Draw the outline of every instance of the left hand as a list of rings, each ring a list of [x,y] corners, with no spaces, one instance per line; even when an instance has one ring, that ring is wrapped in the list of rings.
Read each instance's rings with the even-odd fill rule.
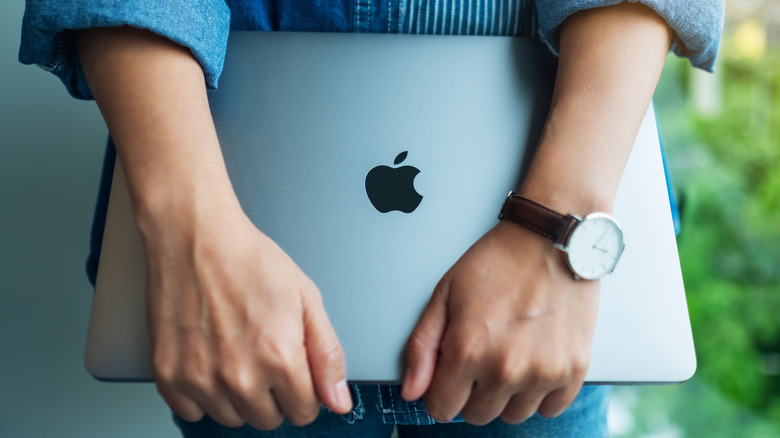
[[[598,308],[599,281],[574,281],[559,250],[555,249],[550,241],[516,224],[505,221],[500,223],[473,245],[444,276],[435,289],[431,299],[410,337],[407,347],[407,370],[401,394],[407,400],[415,400],[423,396],[429,414],[439,421],[449,421],[459,413],[469,424],[485,425],[497,417],[509,424],[521,423],[537,412],[548,417],[558,416],[570,405],[579,392],[587,371]]]

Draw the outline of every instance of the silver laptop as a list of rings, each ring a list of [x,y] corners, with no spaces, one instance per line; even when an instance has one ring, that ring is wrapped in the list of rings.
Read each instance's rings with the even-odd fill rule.
[[[470,245],[497,223],[496,215],[508,191],[518,186],[546,114],[554,69],[545,49],[533,41],[521,38],[232,32],[219,91],[210,94],[210,102],[230,176],[245,210],[258,227],[276,241],[319,286],[330,318],[346,352],[348,379],[358,382],[398,382],[403,374],[403,345],[438,280]],[[696,363],[654,115],[649,108],[622,180],[614,213],[623,226],[627,248],[615,274],[602,281],[602,294],[588,382],[621,384],[681,382],[693,375]],[[149,380],[153,377],[144,308],[145,260],[120,166],[115,171],[85,355],[87,370],[100,380]]]

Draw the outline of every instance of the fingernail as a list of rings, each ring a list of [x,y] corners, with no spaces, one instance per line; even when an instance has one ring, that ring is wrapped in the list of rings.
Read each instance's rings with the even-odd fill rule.
[[[336,402],[343,410],[348,411],[352,409],[353,403],[350,391],[347,384],[346,379],[340,381],[335,385],[336,397]]]

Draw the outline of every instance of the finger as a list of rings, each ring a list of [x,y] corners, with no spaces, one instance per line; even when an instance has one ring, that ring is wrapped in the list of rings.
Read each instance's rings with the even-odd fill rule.
[[[446,328],[447,318],[447,308],[444,290],[447,286],[443,279],[433,294],[411,334],[406,346],[407,368],[404,378],[401,394],[402,398],[408,401],[418,400],[427,391],[431,384],[436,368],[441,342]]]
[[[450,421],[462,410],[471,396],[476,381],[475,377],[484,354],[484,343],[474,337],[470,336],[462,330],[448,329],[441,344],[441,353],[433,377],[424,397],[426,407],[433,418],[442,421]]]
[[[194,401],[186,397],[175,394],[160,388],[159,384],[157,390],[160,395],[173,412],[185,421],[190,422],[196,422],[201,420],[205,415],[205,411]]]
[[[154,362],[154,380],[157,391],[165,402],[173,412],[186,421],[191,422],[198,421],[206,414],[196,402],[184,394],[179,389],[180,374],[177,367],[171,361],[166,358],[161,359],[162,355],[156,353],[153,360]]]
[[[319,413],[321,404],[316,394],[312,374],[305,347],[301,345],[294,353],[289,362],[277,371],[271,391],[276,404],[281,412],[293,425],[302,426],[309,424],[314,421]]]
[[[221,356],[228,361],[222,363],[216,374],[217,386],[219,390],[215,397],[203,397],[213,403],[207,406],[203,403],[209,413],[221,408],[224,399],[230,403],[234,410],[244,423],[248,423],[257,429],[270,430],[279,426],[284,418],[271,392],[271,388],[268,382],[275,378],[276,368],[271,368],[268,363],[255,360],[245,352],[231,358],[230,352],[225,352]],[[284,354],[273,354],[274,365],[278,366],[283,361],[279,359]],[[224,416],[220,415],[214,419],[225,425]],[[269,347],[269,351],[278,351],[278,348]]]
[[[507,404],[504,410],[499,416],[502,421],[508,424],[519,424],[531,418],[537,411],[538,407],[546,394],[537,392],[521,392],[512,397]]]
[[[266,431],[272,430],[278,428],[284,420],[284,415],[277,404],[273,394],[270,390],[266,389],[265,391],[259,391],[255,396],[250,399],[234,399],[234,406],[236,411],[246,422],[256,429]]]
[[[460,413],[462,417],[467,423],[478,426],[486,425],[496,419],[505,409],[511,398],[511,392],[507,389],[501,390],[501,388],[494,385],[487,385],[477,383],[474,387],[466,404],[462,409]]]
[[[328,318],[318,291],[304,294],[304,335],[310,373],[316,393],[325,405],[334,412],[340,414],[346,414],[353,408],[353,401],[346,380],[345,357],[337,336]]]
[[[222,363],[218,371],[218,377],[223,391],[227,394],[241,416],[255,428],[263,430],[277,429],[286,416],[293,425],[303,425],[312,422],[319,412],[320,403],[314,391],[304,339],[304,333],[301,321],[295,318],[271,318],[264,320],[268,327],[274,327],[274,332],[260,335],[247,341],[245,345],[254,345],[237,351],[231,346],[220,353]]]
[[[539,406],[538,411],[541,415],[550,418],[556,417],[562,414],[573,402],[577,396],[581,388],[581,385],[571,385],[552,392],[546,396]]]
[[[231,401],[226,395],[205,395],[197,400],[201,408],[213,419],[218,423],[226,427],[233,428],[242,426],[246,423],[245,419],[238,412]]]
[[[474,381],[468,374],[448,369],[450,367],[440,366],[435,373],[430,386],[424,396],[424,402],[430,416],[438,421],[445,422],[451,421],[463,408],[466,404],[470,396]]]
[[[215,379],[210,362],[196,360],[203,355],[196,354],[186,355],[189,359],[187,368],[171,365],[173,362],[158,353],[155,357],[155,380],[158,391],[172,410],[187,421],[199,421],[206,413],[219,423],[228,427],[238,427],[245,423],[241,415],[237,413],[228,396]]]
[[[176,387],[177,393],[196,403],[203,411],[221,425],[228,427],[238,427],[244,424],[245,420],[236,410],[229,396],[213,378],[196,373],[192,369],[181,373],[189,378],[184,377],[179,381]]]
[[[279,386],[272,392],[277,406],[281,413],[281,417],[287,418],[292,425],[302,427],[310,424],[316,420],[319,414],[322,405],[314,393],[313,387],[309,384],[309,390],[305,397],[301,396],[298,397],[283,387]]]
[[[205,414],[205,411],[199,404],[196,399],[190,395],[192,391],[188,392],[184,389],[188,386],[184,380],[183,375],[175,359],[175,355],[164,354],[160,352],[169,352],[173,350],[172,348],[162,348],[156,347],[153,356],[154,381],[157,391],[165,402],[171,409],[176,414],[184,420],[190,422],[195,422],[201,420]]]

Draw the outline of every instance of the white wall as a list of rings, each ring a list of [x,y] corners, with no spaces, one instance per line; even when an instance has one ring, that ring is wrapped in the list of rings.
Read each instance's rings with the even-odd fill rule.
[[[84,272],[84,264],[106,130],[93,102],[83,102],[72,99],[54,76],[38,68],[19,64],[17,59],[24,0],[5,0],[0,3],[0,437],[28,438],[73,437],[179,437],[170,419],[170,414],[150,384],[113,384],[96,382],[83,370],[82,353],[92,293]]]

